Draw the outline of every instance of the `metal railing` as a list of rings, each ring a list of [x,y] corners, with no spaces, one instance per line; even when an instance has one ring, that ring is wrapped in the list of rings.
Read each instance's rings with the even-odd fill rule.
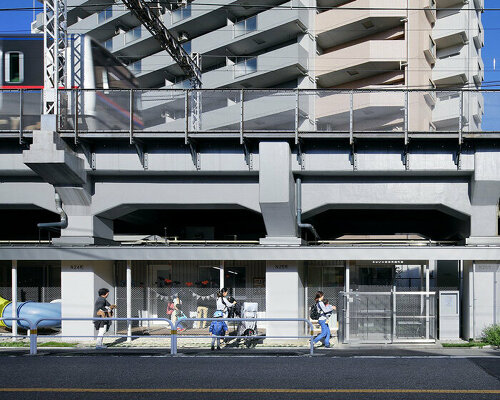
[[[345,136],[352,142],[356,136],[374,135],[380,137],[386,136],[408,140],[411,135],[426,134],[429,138],[447,134],[462,140],[464,135],[500,133],[495,110],[500,90],[380,89],[343,90],[323,89],[195,89],[77,89],[59,90],[60,104],[58,129],[63,134],[78,139],[78,135],[126,137],[133,141],[134,137],[176,137],[189,139],[189,135],[215,137],[233,137],[242,140],[246,137],[266,135],[292,137],[297,141],[302,137],[341,137]],[[41,90],[17,90],[2,89],[0,93],[0,133],[18,134],[21,141],[24,134],[40,128]],[[196,98],[199,110],[192,110],[192,98]],[[414,109],[419,111],[417,119]]]
[[[178,327],[183,323],[200,321],[212,322],[214,320],[240,323],[245,321],[256,322],[290,322],[303,323],[307,325],[309,329],[309,335],[299,336],[270,336],[262,335],[244,336],[246,335],[227,336],[233,339],[310,339],[309,354],[313,355],[314,351],[313,334],[313,325],[309,320],[301,318],[194,318],[185,318],[177,320],[175,324],[168,318],[116,318],[42,318],[34,321],[23,318],[2,318],[0,321],[25,321],[30,328],[27,335],[30,341],[30,355],[36,355],[38,352],[38,326],[44,321],[79,321],[85,321],[114,322],[125,321],[130,327],[133,321],[139,322],[152,321],[165,323],[170,326],[170,330],[169,334],[159,335],[148,335],[148,338],[170,338],[170,355],[177,355],[177,344],[179,338],[195,338],[202,339],[213,338],[213,336],[207,335],[178,335]],[[44,339],[53,337],[58,339],[65,338],[89,338],[96,339],[95,335],[90,336],[82,335],[43,335]],[[125,338],[130,339],[144,337],[141,335],[133,335],[129,329],[127,334],[123,334],[105,335],[106,338]],[[222,336],[215,336],[215,338],[225,338]]]

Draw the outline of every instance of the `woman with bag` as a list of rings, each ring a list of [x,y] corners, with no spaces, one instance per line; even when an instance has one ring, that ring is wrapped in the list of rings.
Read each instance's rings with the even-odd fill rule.
[[[330,348],[330,330],[327,324],[327,320],[333,311],[337,308],[330,305],[326,305],[323,303],[324,295],[323,291],[317,291],[315,298],[315,304],[317,308],[319,315],[318,322],[321,328],[321,333],[312,341],[315,343],[322,341],[324,342],[324,348]]]
[[[228,312],[231,307],[233,307],[234,303],[229,302],[229,301],[226,297],[228,294],[228,288],[221,288],[217,293],[216,306],[216,310],[221,311],[222,311],[223,315],[223,318],[228,318]]]

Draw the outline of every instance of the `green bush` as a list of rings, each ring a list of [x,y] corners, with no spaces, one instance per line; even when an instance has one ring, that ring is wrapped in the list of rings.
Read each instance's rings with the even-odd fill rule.
[[[483,340],[491,345],[498,347],[500,347],[500,325],[496,324],[497,325],[492,325],[484,329],[483,334]]]

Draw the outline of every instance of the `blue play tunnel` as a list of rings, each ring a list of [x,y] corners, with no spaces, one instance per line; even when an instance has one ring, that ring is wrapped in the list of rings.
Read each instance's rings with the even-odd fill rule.
[[[28,301],[19,303],[17,307],[17,317],[25,319],[34,323],[41,319],[45,319],[38,326],[38,328],[59,328],[61,325],[61,321],[56,319],[61,318],[61,303],[41,303]],[[0,297],[0,326],[12,327],[12,321],[8,320],[2,321],[1,318],[12,318],[12,303],[7,301]],[[18,326],[26,329],[30,329],[29,322],[22,320],[18,322]]]

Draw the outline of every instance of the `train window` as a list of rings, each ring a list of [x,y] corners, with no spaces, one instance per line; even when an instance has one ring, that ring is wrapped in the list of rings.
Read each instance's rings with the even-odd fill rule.
[[[23,82],[24,78],[24,56],[22,52],[7,52],[5,59],[5,81],[8,83],[19,83]]]

